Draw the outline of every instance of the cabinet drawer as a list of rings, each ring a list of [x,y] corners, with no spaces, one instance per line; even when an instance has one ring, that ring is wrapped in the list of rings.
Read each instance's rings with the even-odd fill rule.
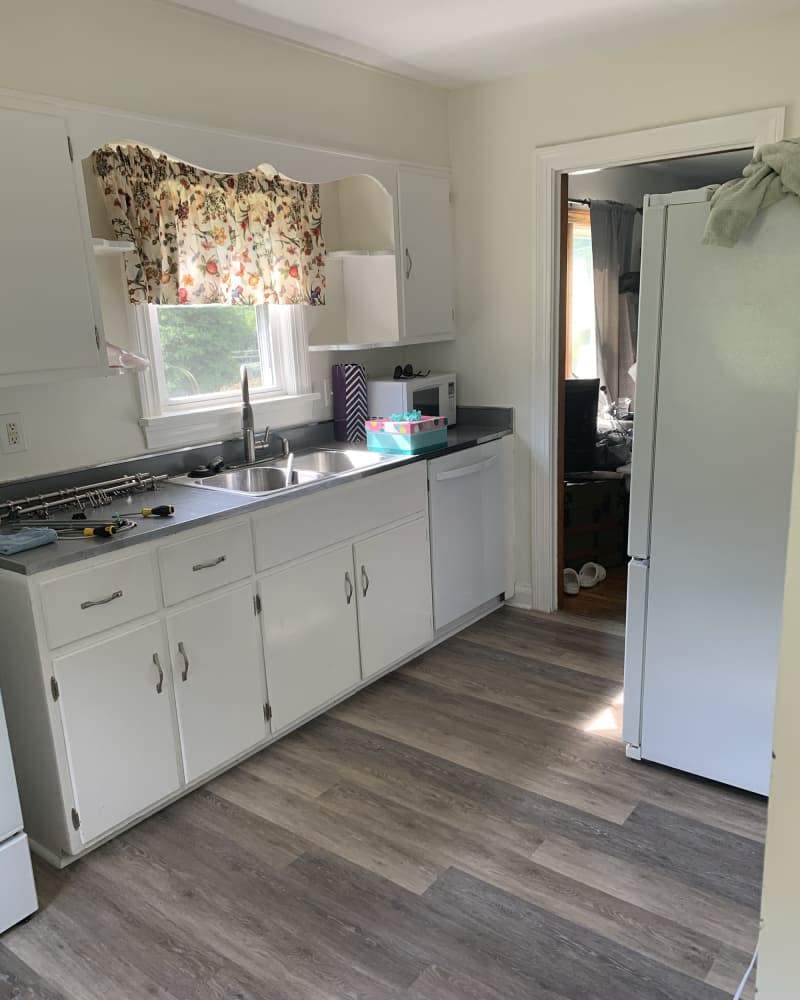
[[[41,585],[41,595],[48,639],[51,649],[102,631],[154,612],[157,606],[157,590],[150,555],[141,553],[54,579]]]
[[[355,536],[368,532],[427,509],[426,462],[420,461],[408,466],[375,474],[350,484],[345,484],[269,508],[254,517],[256,568],[258,572],[288,562]]]
[[[165,604],[171,605],[239,580],[252,574],[252,539],[249,524],[241,523],[194,536],[185,540],[160,548],[158,554]]]

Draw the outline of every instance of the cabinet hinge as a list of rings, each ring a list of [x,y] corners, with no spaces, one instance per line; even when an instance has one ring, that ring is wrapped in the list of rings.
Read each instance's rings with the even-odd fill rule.
[[[73,807],[71,811],[71,816],[73,828],[77,831],[80,827],[81,823],[80,817],[78,811]]]
[[[262,610],[262,604],[261,600],[260,595],[256,594],[253,598],[254,614],[259,615]]]
[[[100,351],[100,334],[97,326],[95,324],[94,329],[96,344],[98,352]]]
[[[263,711],[264,717],[266,721],[271,721],[272,717],[272,711],[271,706],[267,701],[263,707]]]
[[[455,308],[453,307],[451,311],[451,314],[453,322],[455,322]]]
[[[74,154],[72,142],[71,138],[68,134],[67,139],[68,152],[71,163],[74,162]]]
[[[59,684],[54,676],[51,676],[50,683],[51,692],[53,700],[58,701],[60,694]]]

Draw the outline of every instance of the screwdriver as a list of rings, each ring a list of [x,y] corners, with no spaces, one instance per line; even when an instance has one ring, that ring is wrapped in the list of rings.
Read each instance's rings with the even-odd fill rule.
[[[173,516],[175,509],[173,505],[164,504],[159,506],[143,508],[140,512],[132,513],[126,512],[125,517],[137,516],[145,517],[169,517]]]

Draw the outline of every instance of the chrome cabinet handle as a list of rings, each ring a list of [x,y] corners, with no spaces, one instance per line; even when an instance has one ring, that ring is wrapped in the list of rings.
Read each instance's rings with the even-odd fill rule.
[[[366,597],[369,588],[370,582],[367,572],[364,565],[362,563],[361,570],[362,596]]]
[[[107,604],[119,598],[123,597],[123,590],[117,590],[108,596],[100,599],[82,602],[80,605],[81,610],[85,610],[93,607]]]
[[[193,572],[195,572],[214,567],[226,561],[226,555],[222,555],[212,560],[205,562],[194,564],[192,568]]]
[[[157,694],[161,694],[163,690],[164,673],[160,663],[160,659],[158,653],[153,653],[153,662],[158,671],[158,681],[156,687]]]
[[[404,252],[405,253],[406,263],[405,275],[406,279],[409,279],[413,268],[413,260],[407,247]]]
[[[181,676],[182,681],[186,682],[188,678],[189,664],[189,659],[183,642],[178,642],[178,651],[184,662],[184,667]]]
[[[347,605],[350,605],[353,597],[354,589],[353,583],[349,571],[345,571],[345,592]]]

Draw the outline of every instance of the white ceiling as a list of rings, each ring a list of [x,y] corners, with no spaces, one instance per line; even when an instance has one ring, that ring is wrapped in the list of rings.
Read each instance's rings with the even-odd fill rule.
[[[650,33],[669,29],[685,31],[704,25],[752,20],[799,7],[800,0],[555,0],[366,0],[170,0],[174,2],[363,63],[443,85],[452,86],[511,75],[578,48],[589,51],[608,46],[623,47]]]

